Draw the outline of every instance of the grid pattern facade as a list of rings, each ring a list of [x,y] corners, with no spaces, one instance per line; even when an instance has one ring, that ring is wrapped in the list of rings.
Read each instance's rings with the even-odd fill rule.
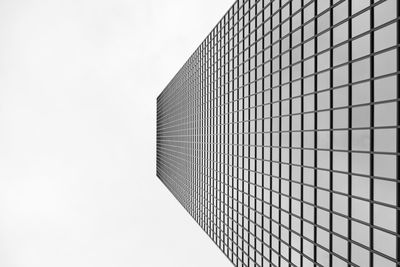
[[[268,0],[250,1],[238,0],[228,11],[157,98],[157,176],[173,194],[235,266],[400,266],[400,233],[399,133],[400,38],[399,31],[400,3],[395,0]]]

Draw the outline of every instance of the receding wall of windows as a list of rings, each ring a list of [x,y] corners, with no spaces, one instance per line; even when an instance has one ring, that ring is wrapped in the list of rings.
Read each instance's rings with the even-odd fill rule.
[[[157,175],[160,179],[235,266],[398,266],[400,262],[400,185],[399,179],[400,151],[399,133],[400,111],[399,103],[400,81],[400,4],[395,0],[246,0],[236,1],[157,98]]]

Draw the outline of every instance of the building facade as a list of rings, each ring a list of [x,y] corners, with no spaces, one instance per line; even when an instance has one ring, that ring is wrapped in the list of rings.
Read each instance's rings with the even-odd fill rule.
[[[400,9],[398,0],[238,0],[228,11],[157,98],[157,174],[159,178],[235,266],[400,266],[400,184],[399,177],[400,155],[399,129],[400,115],[399,99],[400,71]]]

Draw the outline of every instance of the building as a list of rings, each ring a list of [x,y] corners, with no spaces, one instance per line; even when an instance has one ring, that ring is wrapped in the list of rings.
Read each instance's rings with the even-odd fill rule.
[[[248,1],[238,0],[228,11],[188,60],[157,99],[157,175],[191,215],[235,266],[400,266],[400,213],[399,148],[400,36],[399,32],[400,4],[395,0],[321,0],[270,0]]]

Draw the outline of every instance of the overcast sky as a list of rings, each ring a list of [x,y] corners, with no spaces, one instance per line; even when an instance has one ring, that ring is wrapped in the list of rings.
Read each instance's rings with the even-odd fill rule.
[[[231,266],[227,259],[155,176],[156,97],[232,4],[233,0],[52,0],[0,0],[0,267],[125,266]]]

